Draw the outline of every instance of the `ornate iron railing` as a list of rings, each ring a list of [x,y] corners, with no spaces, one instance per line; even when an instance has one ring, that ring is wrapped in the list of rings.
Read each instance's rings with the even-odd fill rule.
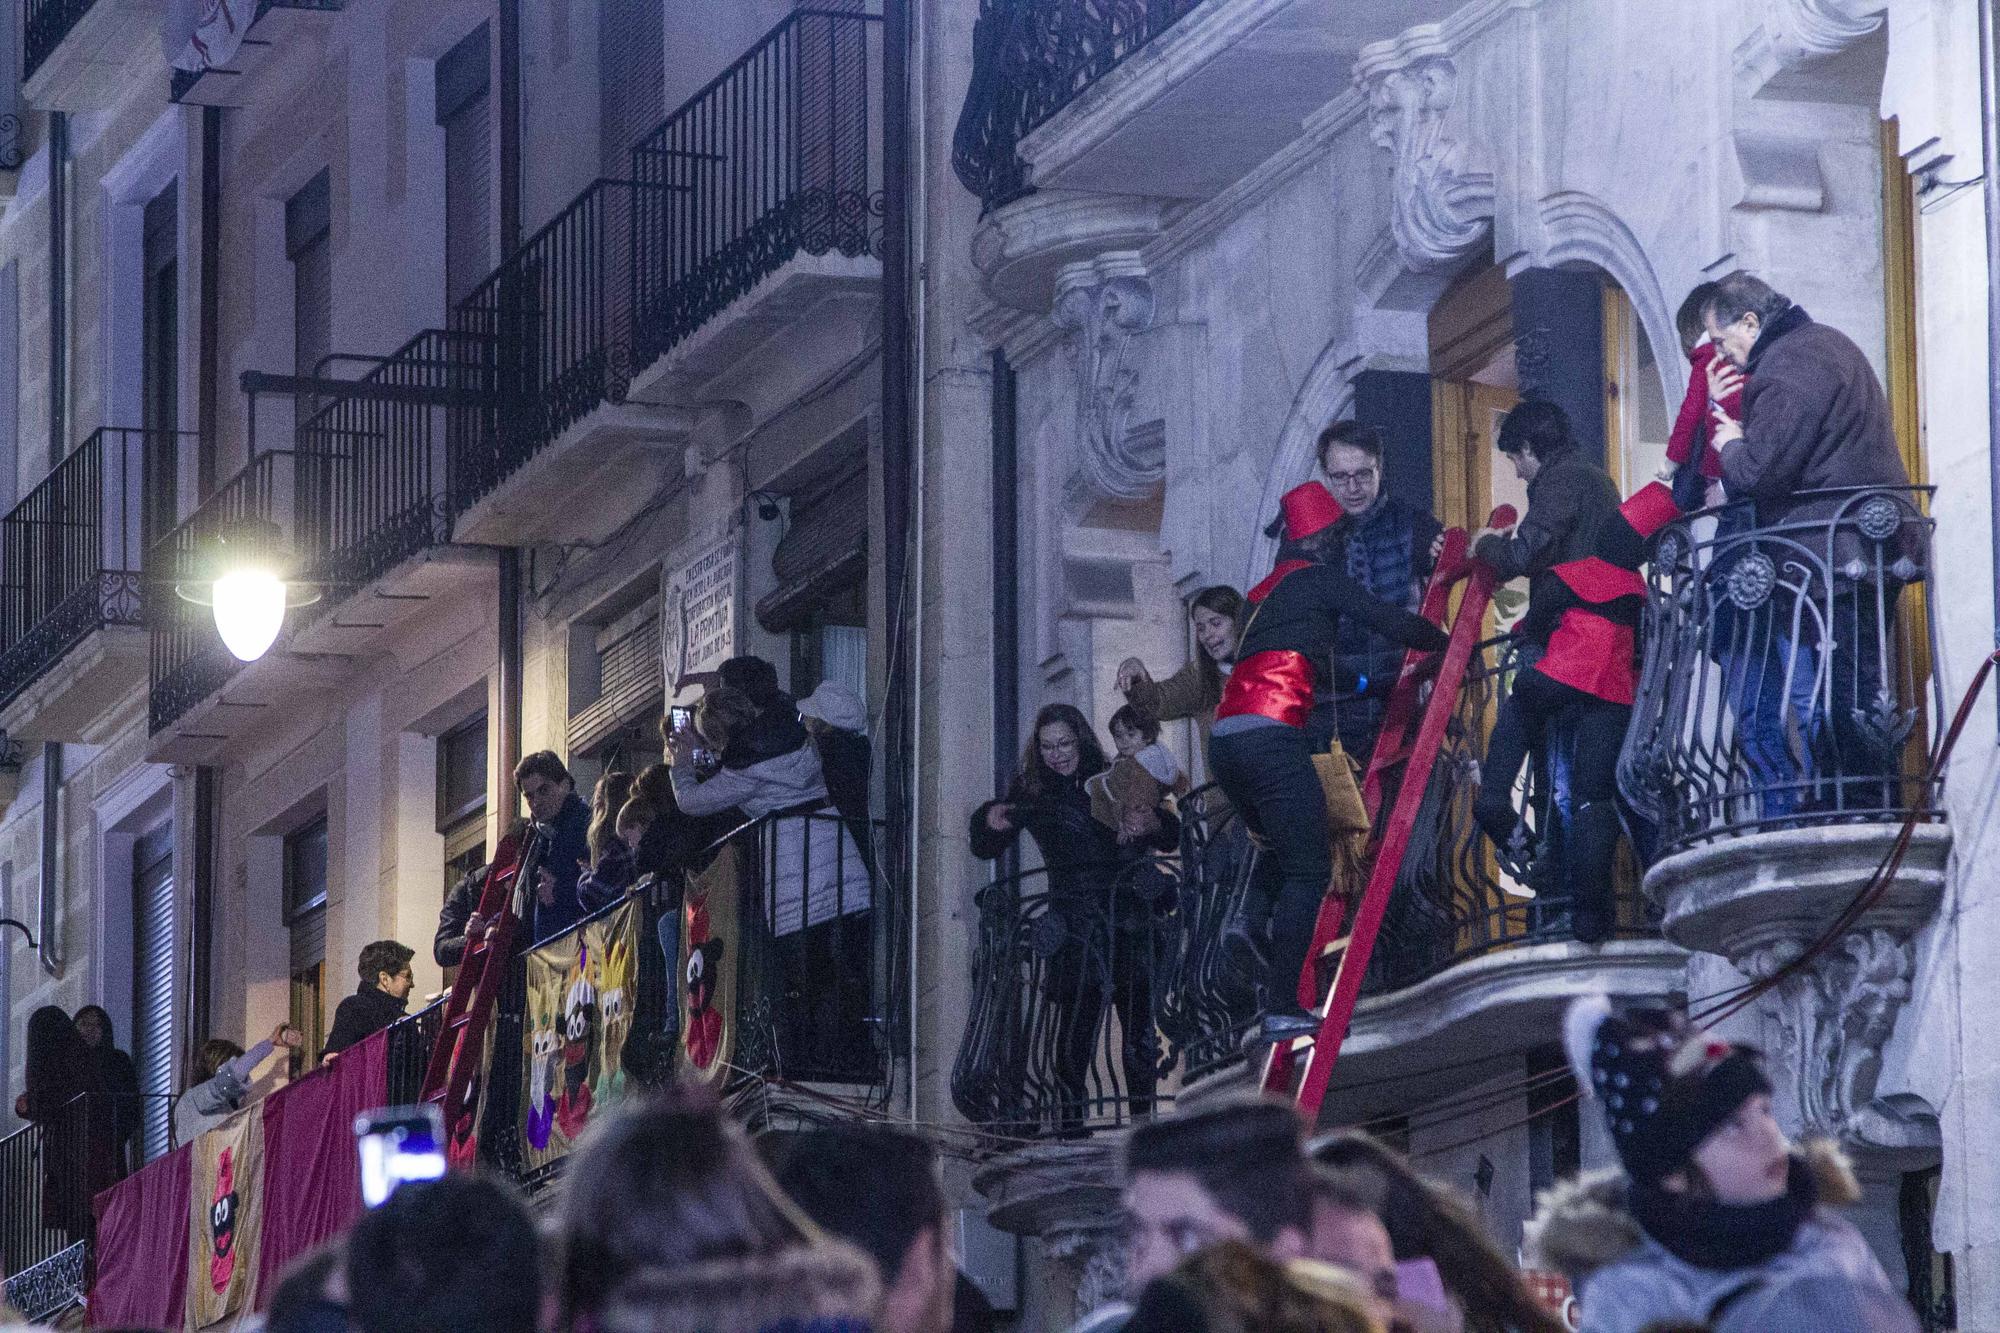
[[[31,78],[92,7],[96,0],[26,0],[23,22],[23,53],[22,76],[24,81]]]
[[[1253,956],[1244,949],[1246,902],[1260,855],[1238,815],[1213,784],[1196,790],[1181,803],[1182,825],[1179,892],[1179,927],[1165,952],[1158,1024],[1181,1063],[1184,1079],[1193,1080],[1238,1061],[1243,1039],[1259,1017],[1258,992],[1259,977]]]
[[[954,133],[952,164],[961,182],[991,210],[1032,191],[1026,165],[1019,156],[1019,143],[1114,68],[1195,9],[1202,0],[983,0],[974,31],[973,73]]]
[[[0,1273],[5,1273],[4,1301],[32,1320],[45,1320],[81,1301],[86,1291],[88,1250],[93,1236],[92,1196],[122,1176],[117,1136],[121,1122],[136,1117],[136,1111],[120,1112],[118,1098],[86,1093],[61,1106],[36,1111],[30,1123],[0,1141]]]
[[[251,21],[252,28],[274,8],[337,12],[344,8],[345,0],[259,0]],[[194,70],[173,69],[170,73],[170,101],[179,102],[211,71],[206,69]]]
[[[420,1100],[423,1082],[432,1050],[442,1029],[446,999],[440,998],[421,1009],[400,1019],[388,1028],[385,1093],[387,1105],[412,1105]]]
[[[1940,789],[1928,777],[1922,722],[1939,716],[1935,645],[1928,604],[1931,551],[1930,487],[1866,487],[1805,493],[1787,500],[1781,512],[1743,502],[1679,520],[1661,534],[1650,569],[1641,682],[1619,769],[1625,799],[1659,827],[1659,855],[1736,833],[1857,821],[1899,821],[1913,810],[1928,819],[1942,818]]]
[[[413,555],[450,539],[445,489],[447,441],[491,430],[492,409],[470,405],[448,407],[358,395],[337,398],[297,428],[298,553],[314,577],[338,593],[364,585]],[[459,393],[470,403],[491,392],[491,342],[476,335],[429,328],[361,375],[361,383],[389,388]]]
[[[262,453],[206,499],[184,520],[154,543],[148,553],[144,586],[145,615],[150,634],[149,728],[156,734],[226,683],[240,666],[220,642],[210,611],[177,596],[176,581],[201,578],[219,539],[249,523],[272,523],[284,539],[294,539],[297,502],[294,456],[289,450]]]
[[[879,255],[884,211],[879,144],[879,17],[859,12],[799,8],[634,147],[631,176],[638,183],[634,298],[637,344],[633,364],[642,367],[669,350],[797,254]]]
[[[102,428],[66,458],[0,521],[0,707],[13,700],[92,632],[103,626],[142,624],[142,552],[156,498],[171,491],[179,433]]]
[[[633,201],[638,187],[626,181],[598,180],[540,230],[468,296],[451,315],[451,334],[476,360],[467,367],[474,382],[494,386],[495,407],[456,417],[450,440],[449,499],[454,518],[491,491],[562,432],[605,401],[622,401],[631,375]]]
[[[1046,868],[1002,878],[978,892],[979,930],[973,960],[973,1002],[950,1081],[955,1105],[969,1121],[1015,1137],[1070,1136],[1115,1126],[1150,1114],[1162,1100],[1159,1087],[1170,1065],[1157,1027],[1163,958],[1178,944],[1178,875],[1171,857],[1105,866],[1086,892],[1052,882]],[[1073,882],[1079,873],[1072,866],[1059,878]]]

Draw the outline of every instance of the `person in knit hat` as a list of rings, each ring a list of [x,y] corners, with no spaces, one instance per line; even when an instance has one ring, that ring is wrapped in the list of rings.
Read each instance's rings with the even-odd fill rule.
[[[1320,904],[1333,885],[1334,859],[1329,821],[1305,726],[1316,699],[1333,686],[1313,667],[1333,650],[1343,621],[1354,617],[1405,648],[1439,652],[1447,642],[1441,630],[1417,614],[1380,601],[1323,557],[1342,509],[1322,484],[1310,481],[1283,496],[1287,540],[1299,549],[1300,557],[1283,561],[1245,598],[1249,604],[1237,656],[1217,710],[1210,743],[1210,769],[1251,833],[1269,847],[1264,865],[1273,867],[1280,881],[1274,896],[1261,876],[1247,914],[1253,930],[1269,922],[1262,1041],[1287,1040],[1316,1031],[1317,1023],[1301,1001],[1302,979]]]
[[[1842,1317],[1813,1325],[1815,1333],[1916,1333],[1917,1323],[1855,1226],[1832,1210],[1859,1197],[1853,1174],[1829,1143],[1790,1144],[1774,1117],[1770,1085],[1757,1052],[1695,1028],[1681,1015],[1656,1008],[1616,1014],[1604,996],[1576,1000],[1565,1021],[1565,1044],[1573,1070],[1603,1114],[1624,1171],[1589,1174],[1546,1193],[1526,1235],[1530,1261],[1564,1271],[1578,1291],[1583,1333],[1634,1333],[1658,1322],[1691,1321],[1734,1332],[1797,1327],[1801,1309],[1841,1309]]]

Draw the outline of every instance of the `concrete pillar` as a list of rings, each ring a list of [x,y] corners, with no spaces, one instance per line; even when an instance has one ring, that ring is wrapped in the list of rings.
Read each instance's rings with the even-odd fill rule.
[[[1365,370],[1354,379],[1354,416],[1356,421],[1380,428],[1384,435],[1383,488],[1387,494],[1416,509],[1429,512],[1434,504],[1431,382],[1428,374],[1407,371]]]

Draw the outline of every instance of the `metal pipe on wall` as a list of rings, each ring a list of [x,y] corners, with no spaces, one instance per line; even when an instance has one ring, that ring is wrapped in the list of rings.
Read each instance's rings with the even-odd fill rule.
[[[1992,529],[1993,606],[1995,643],[2000,646],[2000,388],[1993,381],[1993,368],[2000,365],[2000,128],[1994,120],[2000,109],[2000,53],[1996,51],[1995,0],[1978,0],[1978,38],[1980,49],[1980,94],[1982,137],[1982,196],[1984,208],[1988,298],[1987,314],[1989,457],[1989,512]]]
[[[1020,747],[1019,716],[1018,452],[1016,377],[1002,349],[992,353],[991,427],[992,445],[991,489],[993,662],[993,791],[1004,792],[1012,778],[1016,754]]]
[[[49,114],[48,139],[49,351],[49,466],[52,470],[67,453],[68,422],[68,329],[69,129],[67,113],[56,111]]]
[[[493,728],[498,765],[495,809],[499,814],[498,836],[503,836],[518,812],[518,800],[513,773],[522,756],[523,646],[521,612],[521,552],[516,548],[497,549],[498,647],[497,713]]]
[[[201,114],[201,137],[199,295],[196,502],[206,499],[216,486],[219,442],[221,177],[222,108],[204,105]]]

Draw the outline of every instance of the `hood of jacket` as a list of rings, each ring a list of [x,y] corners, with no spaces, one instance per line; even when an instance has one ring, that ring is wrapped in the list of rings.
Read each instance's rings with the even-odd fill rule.
[[[1589,1172],[1560,1183],[1538,1196],[1536,1216],[1525,1227],[1523,1247],[1533,1265],[1561,1272],[1579,1287],[1588,1275],[1631,1256],[1650,1242],[1627,1207],[1628,1178],[1616,1168]],[[1841,1207],[1859,1201],[1861,1191],[1849,1163],[1835,1143],[1819,1139],[1805,1141],[1796,1149],[1811,1170],[1823,1206]]]
[[[613,1292],[592,1325],[599,1333],[803,1333],[869,1333],[881,1297],[873,1263],[857,1249],[842,1242],[827,1240],[789,1248],[781,1252],[688,1264],[670,1270],[648,1269],[634,1274]]]

